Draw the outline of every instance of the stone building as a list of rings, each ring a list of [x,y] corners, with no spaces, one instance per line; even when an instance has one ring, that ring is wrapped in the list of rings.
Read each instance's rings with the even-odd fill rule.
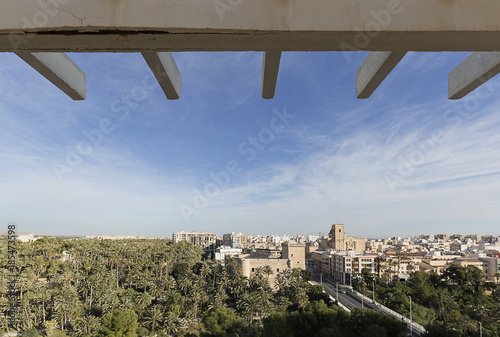
[[[282,244],[282,248],[281,257],[271,257],[276,255],[269,254],[267,258],[263,256],[262,251],[257,255],[254,254],[240,255],[235,260],[241,265],[243,274],[244,276],[249,277],[254,274],[260,272],[263,267],[267,265],[267,266],[271,267],[273,273],[269,277],[269,282],[271,287],[275,287],[275,282],[278,276],[282,274],[287,270],[295,268],[305,269],[305,244],[299,243],[291,243],[287,242]]]
[[[324,250],[332,249],[338,251],[355,251],[360,253],[365,251],[366,239],[360,239],[352,237],[346,237],[344,229],[344,224],[333,224],[327,239],[321,239],[320,247]]]

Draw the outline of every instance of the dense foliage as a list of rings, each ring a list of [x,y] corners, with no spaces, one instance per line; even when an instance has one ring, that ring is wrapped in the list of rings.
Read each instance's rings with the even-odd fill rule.
[[[425,337],[449,336],[454,337],[479,336],[479,322],[483,323],[483,337],[500,336],[500,288],[498,283],[485,281],[481,270],[474,266],[462,267],[452,263],[441,276],[433,274],[430,275],[420,271],[412,272],[407,283],[403,284],[397,281],[389,282],[389,276],[378,277],[372,275],[368,269],[362,271],[365,282],[359,284],[355,287],[360,291],[371,297],[373,284],[375,281],[375,300],[408,317],[410,313],[410,296],[412,301],[412,314],[414,321],[426,326],[428,332]]]
[[[232,259],[221,262],[202,259],[203,253],[199,247],[183,242],[176,244],[162,240],[68,240],[45,238],[31,243],[16,242],[16,268],[19,304],[17,315],[17,327],[25,336],[36,337],[40,334],[52,337],[77,336],[127,337],[146,336],[279,336],[272,331],[281,331],[282,336],[334,336],[342,331],[344,336],[396,336],[405,330],[401,323],[374,313],[359,310],[350,315],[333,305],[320,286],[309,286],[310,273],[295,268],[278,277],[274,288],[267,282],[273,270],[266,265],[249,278],[243,276],[239,265]],[[0,258],[0,330],[7,331],[7,281],[8,277],[6,243],[2,240]]]
[[[321,300],[310,303],[304,311],[278,311],[264,319],[263,337],[300,337],[304,336],[317,337],[389,337],[406,336],[406,325],[395,318],[391,316],[385,316],[373,310],[364,310],[357,308],[350,314],[336,306],[329,307]]]

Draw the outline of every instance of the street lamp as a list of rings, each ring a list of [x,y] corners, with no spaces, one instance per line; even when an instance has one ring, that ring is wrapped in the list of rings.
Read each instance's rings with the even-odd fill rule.
[[[375,303],[375,297],[374,299],[375,291],[375,281],[374,279],[372,284],[373,284],[372,296],[373,298],[373,303]]]
[[[410,335],[413,336],[412,331],[412,323],[413,325],[412,316],[412,311],[411,300],[411,296],[409,296],[410,302]]]
[[[480,326],[480,337],[482,337],[482,323],[478,321],[478,322]]]
[[[337,301],[337,305],[339,302],[339,295],[338,291],[339,281],[337,281],[336,285],[336,289]]]

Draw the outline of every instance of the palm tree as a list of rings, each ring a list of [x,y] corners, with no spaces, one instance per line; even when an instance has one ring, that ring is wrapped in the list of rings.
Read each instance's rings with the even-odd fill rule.
[[[237,264],[235,259],[231,256],[226,256],[224,261],[226,268],[227,272],[230,273],[234,270],[233,269]]]
[[[150,327],[153,332],[162,320],[163,318],[163,313],[162,309],[160,305],[153,305],[153,306],[149,308],[147,313],[144,318],[144,322]]]
[[[163,281],[167,292],[175,288],[177,284],[175,279],[170,275],[167,275],[164,279],[164,281]]]
[[[265,275],[266,273],[268,284],[269,282],[269,276],[273,274],[273,270],[272,269],[269,265],[265,265],[264,267],[263,265],[262,271]]]
[[[72,321],[74,314],[78,311],[80,303],[78,299],[78,295],[76,290],[73,286],[69,285],[64,287],[57,292],[54,298],[54,308],[61,323],[62,330],[64,330],[66,324]]]
[[[449,294],[448,290],[442,290],[437,292],[437,296],[433,303],[436,308],[436,314],[438,319],[444,322],[450,322],[450,315],[451,311],[457,309],[458,307],[457,303],[453,299]]]
[[[309,303],[309,299],[305,289],[304,287],[299,287],[301,288],[297,288],[294,295],[297,305],[299,309],[304,309],[307,305]]]
[[[47,335],[47,336],[51,336],[51,335],[53,331],[56,328],[57,324],[57,320],[55,319],[51,319],[53,320],[48,320],[44,322],[45,331]]]
[[[249,315],[250,319],[250,323],[253,323],[254,317],[259,311],[261,306],[261,298],[257,292],[253,292],[249,294],[247,293],[243,294],[238,301],[237,304],[238,309],[248,315]]]
[[[201,287],[197,286],[195,286],[193,291],[191,295],[191,298],[193,302],[193,307],[194,317],[195,321],[197,318],[198,308],[204,301],[207,297],[204,291]]]
[[[133,308],[134,304],[130,297],[128,297],[124,296],[120,298],[121,302],[119,306],[127,312]]]
[[[28,304],[29,302],[25,295],[25,297],[24,298],[20,300],[20,314],[22,325],[22,329],[31,328],[33,321],[32,323],[32,318],[29,311],[26,309],[30,306]]]
[[[149,291],[152,296],[153,296],[154,300],[161,296],[162,292],[161,280],[156,278],[150,283],[149,287]]]
[[[78,336],[87,335],[96,336],[99,331],[100,327],[100,321],[97,317],[90,315],[85,315],[79,317],[74,321],[72,325]]]
[[[407,269],[410,273],[411,274],[416,268],[414,264],[410,262],[407,267]]]
[[[88,275],[87,279],[85,291],[85,301],[87,305],[87,298],[88,300],[88,307],[90,311],[92,309],[93,299],[93,293],[96,286],[101,283],[102,279],[102,275],[100,274],[93,274],[89,276]]]
[[[204,277],[202,278],[207,278],[207,276],[211,273],[211,269],[207,262],[205,262],[207,261],[203,262],[200,269],[200,274]]]
[[[5,315],[3,311],[0,311],[0,330],[4,331],[5,329],[6,331],[9,325],[9,320],[7,316],[8,315]]]
[[[397,262],[392,259],[388,259],[387,262],[387,264],[389,268],[389,280],[392,281],[393,281],[394,278],[393,273],[393,266],[394,268],[397,264]]]
[[[177,327],[178,323],[178,317],[175,313],[171,312],[169,312],[165,315],[164,319],[163,324],[166,334],[173,334],[177,333],[178,329]]]
[[[138,306],[141,310],[143,310],[148,306],[151,304],[152,299],[150,295],[146,292],[142,293],[138,293],[135,299],[135,301]]]
[[[287,284],[287,280],[285,276],[278,276],[278,277],[275,282],[275,285],[278,291],[279,291],[285,288]]]
[[[400,252],[397,252],[395,255],[397,259],[397,277],[398,281],[400,277],[400,267],[401,259],[405,258],[404,254]]]
[[[183,291],[184,295],[188,294],[187,293],[187,291],[192,285],[192,284],[191,280],[186,277],[185,277],[178,280],[177,279],[177,283],[180,289]]]
[[[211,298],[211,303],[208,307],[209,310],[213,309],[213,308],[226,306],[225,302],[228,297],[227,293],[226,292],[223,288],[219,288]]]
[[[100,301],[99,302],[100,305],[103,310],[103,314],[105,314],[112,311],[117,308],[120,307],[121,302],[117,295],[117,293],[113,290],[108,288],[104,293]]]

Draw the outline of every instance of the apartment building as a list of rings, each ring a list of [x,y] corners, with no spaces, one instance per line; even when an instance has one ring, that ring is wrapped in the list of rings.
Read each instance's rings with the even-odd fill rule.
[[[217,235],[213,233],[201,232],[191,232],[181,231],[173,234],[173,242],[176,243],[182,241],[186,241],[196,245],[200,245],[202,248],[206,248],[215,247],[217,240]]]
[[[316,251],[311,253],[311,257],[317,264],[321,272],[332,277],[336,280],[344,284],[351,284],[353,280],[358,279],[361,275],[362,268],[368,268],[373,273],[378,273],[378,269],[377,265],[378,259],[378,255],[367,254],[363,254],[352,251],[335,252],[333,251]]]
[[[225,246],[233,248],[243,248],[246,243],[248,243],[248,239],[243,233],[239,233],[231,232],[233,233],[229,233],[223,234],[222,243]]]
[[[224,261],[226,257],[236,257],[243,252],[241,248],[235,248],[224,246],[220,246],[222,247],[218,247],[215,249],[214,256],[215,260],[219,260]]]

